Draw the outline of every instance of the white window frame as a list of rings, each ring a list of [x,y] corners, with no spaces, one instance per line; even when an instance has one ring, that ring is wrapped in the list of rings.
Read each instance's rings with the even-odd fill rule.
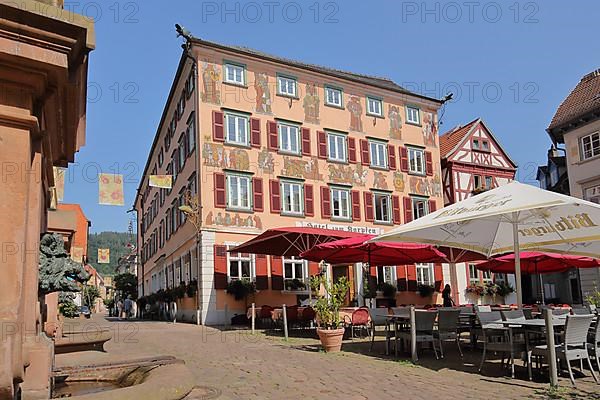
[[[284,96],[297,98],[297,79],[292,77],[281,75],[277,75],[277,91],[279,95]]]
[[[483,188],[483,183],[482,176],[480,175],[473,175],[473,189],[478,189]]]
[[[247,255],[245,256],[241,253],[233,253],[227,252],[227,276],[228,282],[245,279],[251,281],[255,281],[256,277],[255,266],[255,258],[253,254],[246,253]],[[249,262],[249,277],[242,277],[242,268],[243,262]],[[238,272],[236,276],[231,275],[231,262],[237,262],[237,268]],[[227,247],[233,247],[231,244]]]
[[[284,122],[277,122],[278,135],[279,149],[280,152],[298,155],[301,153],[301,148],[300,127],[297,125]],[[286,137],[287,147],[284,147],[284,137]],[[292,138],[295,138],[295,142],[296,148],[294,149]]]
[[[427,198],[416,196],[411,196],[411,201],[413,220],[420,218],[428,214],[429,214],[429,203]],[[422,203],[421,202],[423,203],[424,211],[422,215],[419,215],[418,210],[418,203]]]
[[[325,86],[324,91],[325,89],[325,105],[341,108],[343,108],[343,90],[338,88],[329,86]],[[338,101],[336,103],[336,96]]]
[[[334,187],[330,187],[331,215],[333,219],[346,220],[352,220],[352,209],[351,194],[349,189],[340,188]],[[340,204],[339,209],[339,215],[336,215],[336,209],[334,205],[336,201],[337,198]],[[344,202],[346,206],[346,213],[344,213]]]
[[[583,193],[584,200],[592,202],[598,204],[600,204],[600,185],[597,184],[586,188],[584,188]]]
[[[369,143],[370,165],[372,167],[377,168],[388,169],[388,148],[387,143],[373,140],[369,140],[368,143]]]
[[[423,285],[434,286],[435,283],[434,266],[432,263],[416,263],[415,266],[416,266],[417,284]],[[426,281],[424,271],[427,271],[428,276]]]
[[[586,160],[591,159],[600,155],[600,132],[594,132],[579,138],[580,148],[581,160]],[[586,148],[586,140],[589,146],[589,152]],[[598,145],[594,147],[594,142]]]
[[[330,132],[327,132],[327,144],[328,160],[338,162],[347,162],[347,135]]]
[[[285,215],[296,215],[300,216],[304,214],[304,188],[302,183],[294,181],[283,180],[280,182],[281,200],[281,213]],[[298,203],[297,205],[292,192],[295,189],[297,189],[298,195]],[[287,200],[287,192],[290,192],[289,199],[290,199],[289,203]]]
[[[367,115],[379,117],[383,117],[383,102],[381,99],[369,96],[367,96],[366,99],[367,111]],[[376,104],[377,104],[379,110],[372,109],[372,107]]]
[[[373,192],[373,202],[374,222],[381,223],[385,223],[387,224],[392,223],[392,212],[391,195],[388,193],[377,192]],[[382,202],[378,201],[378,196],[382,201],[384,198],[387,203],[387,212],[384,219],[378,219],[377,212],[378,206],[383,208]],[[381,214],[383,215],[383,211]]]
[[[491,271],[487,270],[485,271],[481,271],[482,281],[484,284],[493,282],[493,276]]]
[[[426,166],[425,153],[424,149],[416,147],[411,147],[407,146],[408,159],[409,169],[409,173],[414,174],[422,175],[426,175]]]
[[[507,274],[503,273],[495,273],[494,276],[494,283],[499,284],[503,284],[507,283]]]
[[[297,279],[303,283],[307,283],[308,277],[308,264],[306,260],[298,259],[293,256],[289,258],[283,258],[283,275],[284,281],[291,281]],[[292,264],[291,277],[286,275],[286,264]],[[301,277],[298,277],[296,273],[296,265],[301,265],[302,272]]]
[[[489,176],[484,176],[484,184],[486,189],[491,189],[493,186],[493,177],[488,175]]]
[[[244,146],[249,146],[249,118],[247,115],[232,113],[225,113],[224,121],[225,123],[225,143],[232,144]],[[235,120],[233,136],[233,140],[231,137],[230,126],[229,122],[232,118]],[[240,121],[244,121],[244,128],[245,132],[242,134],[240,127]]]
[[[478,283],[480,282],[479,278],[479,274],[475,264],[473,263],[469,263],[467,267],[468,268],[469,284]]]
[[[224,66],[224,82],[232,84],[242,86],[246,86],[246,69],[244,65],[227,62]],[[233,78],[230,79],[230,72],[232,72]]]
[[[418,125],[422,124],[421,123],[420,109],[418,107],[410,106],[406,106],[406,122],[410,124]]]
[[[245,210],[247,211],[252,209],[253,188],[252,187],[252,177],[248,175],[240,174],[226,173],[226,189],[227,193],[226,200],[227,208],[237,210]],[[247,190],[248,196],[247,201],[243,201],[242,197],[243,181],[247,181]],[[237,201],[234,205],[232,201],[234,198],[233,193],[233,189],[237,190]]]
[[[377,267],[376,271],[377,275],[377,283],[387,283],[397,287],[397,275],[396,266],[380,266],[382,267]],[[380,276],[380,269],[383,275],[384,276]]]

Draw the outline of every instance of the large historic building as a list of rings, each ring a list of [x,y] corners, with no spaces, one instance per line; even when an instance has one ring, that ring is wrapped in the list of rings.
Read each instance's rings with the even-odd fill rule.
[[[441,101],[407,91],[388,79],[340,71],[272,56],[245,48],[228,46],[194,38],[190,40],[190,56],[183,54],[150,152],[135,204],[139,216],[138,245],[142,255],[139,269],[140,293],[146,295],[199,277],[200,322],[207,324],[223,323],[235,312],[243,312],[245,304],[225,292],[228,282],[242,278],[255,280],[258,291],[254,300],[257,304],[294,304],[307,293],[287,285],[295,279],[305,283],[309,275],[318,272],[318,266],[299,260],[230,253],[226,250],[272,227],[299,226],[327,227],[376,234],[416,218],[443,206],[437,116]],[[425,265],[391,266],[370,271],[380,280],[398,287],[397,302],[418,303],[433,301],[419,298],[414,289],[418,283],[441,286],[442,266]],[[332,267],[333,277],[347,276],[353,284],[347,302],[360,301],[363,286],[358,265]],[[198,196],[201,208],[201,226],[198,234],[179,207],[186,203],[186,190]],[[173,175],[174,182],[171,190],[149,186],[149,175]],[[179,311],[180,317],[194,319],[196,305],[182,304]]]

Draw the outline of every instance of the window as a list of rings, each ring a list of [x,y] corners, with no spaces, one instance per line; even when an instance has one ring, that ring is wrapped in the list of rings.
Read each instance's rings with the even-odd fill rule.
[[[473,178],[473,189],[478,189],[482,187],[482,181],[481,176],[478,175],[474,175]]]
[[[408,154],[409,168],[409,172],[415,174],[419,174],[423,175],[426,173],[425,162],[424,150],[423,149],[407,147]]]
[[[249,120],[247,116],[237,114],[225,113],[226,137],[226,142],[232,144],[236,144],[246,146],[248,146],[248,126]]]
[[[374,193],[373,198],[375,214],[375,222],[388,223],[392,222],[391,221],[390,194],[380,193]]]
[[[251,180],[249,176],[228,174],[227,177],[227,207],[229,208],[249,210],[251,208],[250,195],[252,193],[251,186]]]
[[[185,192],[186,188],[184,186],[180,192],[178,202],[178,208],[184,206],[185,204]],[[180,225],[184,225],[187,217],[185,213],[179,209],[179,217]]]
[[[162,188],[159,189],[160,197],[160,206],[161,208],[164,204],[166,196],[166,189]]]
[[[426,215],[429,213],[428,208],[428,199],[419,197],[412,197],[412,199],[413,219],[417,219]]]
[[[179,170],[179,152],[177,148],[172,154],[172,159],[171,161],[172,165],[173,181],[175,181],[177,177]]]
[[[480,144],[479,139],[473,139],[472,144],[473,142],[472,146],[474,150],[480,150]]]
[[[297,93],[296,88],[297,83],[296,79],[288,77],[282,76],[278,76],[278,94],[285,96],[297,97]]]
[[[383,283],[387,283],[397,287],[396,270],[396,266],[377,266],[377,280],[378,284]]]
[[[406,117],[407,123],[420,125],[420,112],[419,108],[408,106],[406,108]]]
[[[193,172],[188,180],[188,190],[189,190],[191,195],[194,196],[197,194],[197,185],[196,174],[194,171],[194,174]]]
[[[168,241],[171,235],[171,227],[172,229],[171,222],[171,211],[169,207],[166,211],[165,224],[165,236],[167,241]]]
[[[188,124],[186,132],[187,136],[188,151],[188,155],[191,155],[195,149],[196,141],[195,117],[195,116],[193,112],[188,120]]]
[[[583,160],[584,160],[600,155],[600,132],[595,133],[581,137],[580,141],[581,151],[581,156]]]
[[[245,85],[245,67],[242,65],[227,63],[225,66],[225,72],[224,76],[225,82],[234,84],[239,85]]]
[[[332,161],[347,162],[347,139],[346,135],[340,134],[328,133],[328,159]]]
[[[179,219],[178,200],[176,200],[172,203],[171,212],[171,217],[172,227],[171,231],[173,235],[177,230],[180,224]]]
[[[469,283],[477,283],[479,282],[479,278],[478,271],[475,264],[470,263],[469,265],[468,263],[469,279]]]
[[[290,214],[301,215],[303,212],[303,188],[301,183],[282,181],[281,184],[282,208],[282,213],[286,214]]]
[[[339,107],[343,107],[343,93],[341,89],[334,88],[332,87],[327,87],[326,85],[325,90],[325,104],[331,106]]]
[[[368,97],[366,98],[367,104],[367,115],[369,115],[381,117],[383,116],[383,111],[382,100],[376,98]]]
[[[161,148],[158,155],[158,163],[159,167],[162,167],[164,160],[164,152],[162,146]]]
[[[487,270],[489,271],[482,271],[482,277],[483,283],[487,283],[492,282],[492,275],[491,271]]]
[[[305,282],[308,276],[307,270],[307,266],[305,261],[301,259],[297,259],[294,257],[289,258],[283,258],[283,267],[284,281],[291,281],[296,279],[302,282]]]
[[[418,284],[423,285],[433,286],[435,282],[433,264],[416,263],[417,281]]]
[[[179,158],[179,163],[178,167],[180,172],[183,171],[187,157],[186,144],[186,136],[185,132],[183,132],[180,139],[179,143],[179,147],[178,149],[179,153],[178,160]]]
[[[507,283],[507,275],[503,273],[495,273],[494,276],[494,282],[498,284],[502,284]]]
[[[387,144],[383,142],[369,141],[370,153],[370,163],[371,167],[383,168],[387,168]]]
[[[331,195],[332,217],[342,219],[351,219],[350,206],[350,193],[348,189],[331,188]]]
[[[229,263],[229,280],[239,280],[243,279],[248,280],[253,280],[254,275],[252,257],[249,253],[228,253]]]
[[[584,199],[591,202],[598,204],[600,204],[600,185],[596,185],[598,186],[589,187],[584,190]]]
[[[192,70],[185,84],[186,94],[188,98],[189,98],[195,89],[195,80],[196,80],[195,76],[195,72],[196,71]]]
[[[487,189],[491,189],[493,186],[493,178],[490,176],[486,176],[485,179],[485,188]]]
[[[481,144],[481,147],[482,151],[490,151],[490,148],[489,141],[485,140],[483,140]]]
[[[176,111],[177,119],[180,119],[183,115],[185,110],[186,100],[184,93],[182,93],[177,105]]]
[[[299,135],[299,130],[298,126],[285,123],[278,123],[279,137],[279,141],[280,151],[285,152],[296,154],[300,154]]]

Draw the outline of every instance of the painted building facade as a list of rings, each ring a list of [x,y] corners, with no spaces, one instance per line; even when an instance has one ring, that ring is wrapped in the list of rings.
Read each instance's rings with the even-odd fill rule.
[[[278,58],[244,48],[225,46],[194,38],[191,51],[198,68],[194,74],[194,61],[182,57],[148,160],[135,204],[139,216],[138,245],[142,255],[139,270],[140,293],[147,294],[199,277],[199,304],[201,324],[222,324],[234,314],[244,312],[245,304],[225,292],[228,283],[236,279],[253,279],[258,290],[252,301],[259,305],[296,304],[308,291],[290,287],[295,279],[307,284],[308,276],[319,272],[319,264],[258,255],[229,253],[227,249],[273,227],[298,226],[324,227],[376,234],[442,207],[442,186],[440,173],[437,116],[440,101],[411,93],[387,79],[355,74]],[[441,266],[392,266],[369,271],[374,278],[397,286],[397,303],[429,303],[437,299],[420,299],[415,291],[418,283],[440,286],[443,280]],[[328,269],[333,278],[345,276],[353,283],[347,302],[362,302],[363,280],[360,265],[341,265]],[[201,230],[197,233],[178,207],[185,204],[185,192],[198,194],[201,210]],[[171,189],[149,187],[148,174],[173,175],[175,183]],[[180,317],[194,319],[196,305],[191,303],[178,311]]]

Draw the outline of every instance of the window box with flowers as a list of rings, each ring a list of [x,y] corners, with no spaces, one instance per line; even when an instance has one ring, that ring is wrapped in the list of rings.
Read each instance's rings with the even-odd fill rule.
[[[478,283],[471,283],[465,290],[466,295],[470,295],[476,297],[483,297],[485,292],[485,288],[482,284]]]

